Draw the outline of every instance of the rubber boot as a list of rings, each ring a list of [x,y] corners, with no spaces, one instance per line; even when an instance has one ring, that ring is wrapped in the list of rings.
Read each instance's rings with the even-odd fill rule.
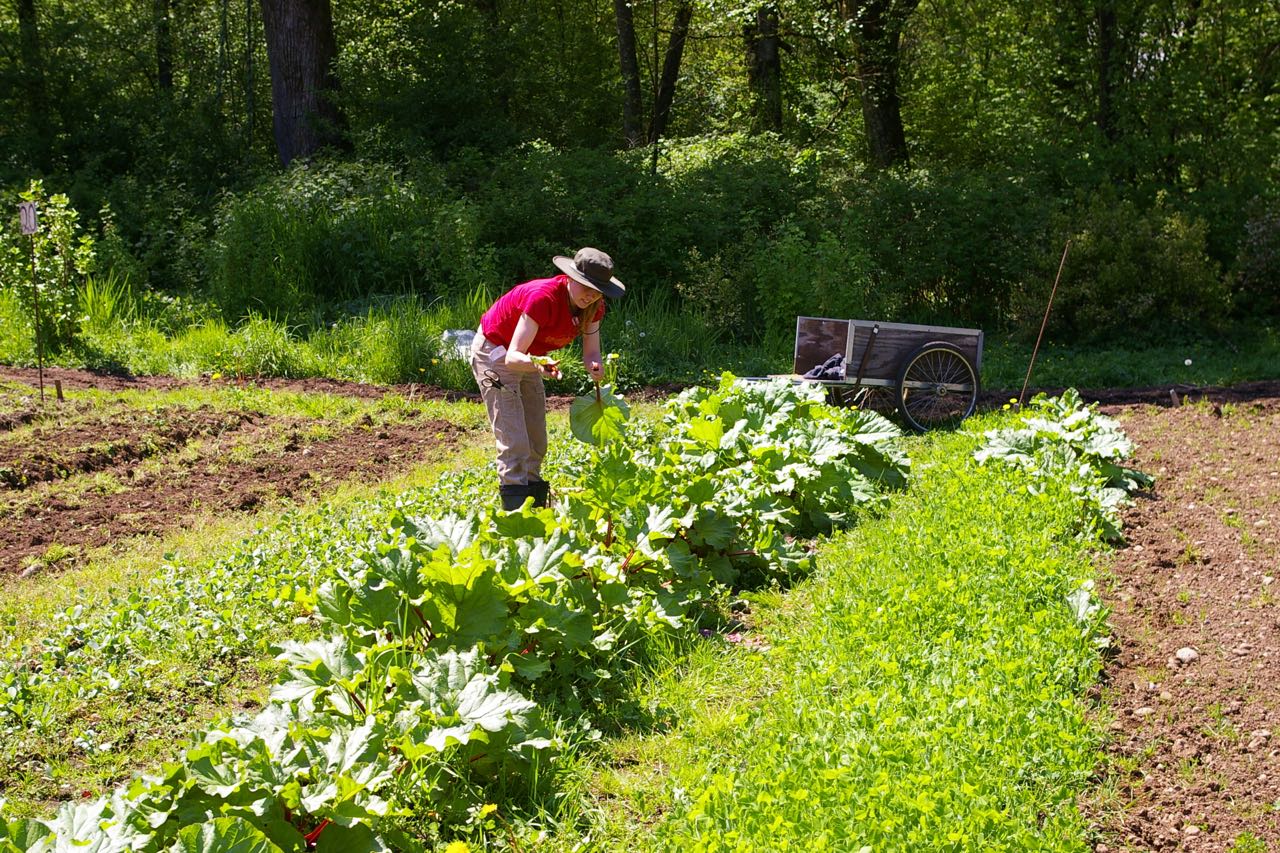
[[[531,486],[523,484],[502,484],[499,489],[503,510],[509,512],[520,509],[526,499],[534,495]]]
[[[543,480],[534,480],[528,484],[533,498],[535,507],[546,507],[548,503],[550,486],[548,482]]]

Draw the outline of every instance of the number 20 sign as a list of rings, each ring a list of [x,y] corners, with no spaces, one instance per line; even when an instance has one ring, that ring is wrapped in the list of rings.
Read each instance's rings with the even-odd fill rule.
[[[20,204],[20,211],[21,233],[24,235],[33,235],[38,231],[37,206],[35,202],[25,202]]]

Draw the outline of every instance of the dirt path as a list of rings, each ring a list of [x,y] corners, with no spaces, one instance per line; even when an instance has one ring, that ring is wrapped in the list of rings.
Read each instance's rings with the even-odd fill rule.
[[[1158,477],[1154,494],[1140,499],[1126,515],[1127,546],[1114,556],[1114,586],[1106,597],[1119,652],[1107,668],[1106,695],[1114,718],[1107,771],[1084,807],[1101,831],[1096,850],[1280,851],[1280,392],[1272,383],[1249,392],[1209,393],[1202,403],[1173,407],[1168,389],[1152,398],[1157,405],[1103,406],[1139,445],[1135,466]]]

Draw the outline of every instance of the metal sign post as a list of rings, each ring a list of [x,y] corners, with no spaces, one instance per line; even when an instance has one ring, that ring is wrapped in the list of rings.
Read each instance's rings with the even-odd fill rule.
[[[21,233],[29,237],[29,255],[32,278],[33,299],[35,319],[35,333],[38,363],[38,372],[41,403],[45,400],[43,380],[43,348],[41,330],[39,296],[34,246],[35,235],[38,230],[37,206],[35,202],[25,202],[19,205]]]

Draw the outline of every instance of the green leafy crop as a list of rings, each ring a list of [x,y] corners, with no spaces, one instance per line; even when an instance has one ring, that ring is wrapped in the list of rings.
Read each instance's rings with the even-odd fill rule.
[[[660,424],[623,424],[626,405],[603,388],[589,444],[574,444],[576,479],[565,486],[560,508],[498,513],[486,510],[430,518],[407,504],[368,521],[370,529],[338,546],[341,559],[310,588],[293,589],[288,600],[313,607],[326,638],[280,645],[277,658],[286,667],[262,712],[215,726],[155,776],[140,778],[101,800],[65,804],[54,819],[0,822],[0,851],[61,849],[181,851],[417,850],[422,841],[402,834],[400,819],[423,810],[460,822],[470,806],[471,782],[530,775],[537,755],[560,747],[534,697],[589,694],[631,663],[629,650],[657,635],[694,630],[702,605],[750,573],[762,578],[808,571],[813,558],[800,536],[849,524],[860,507],[877,507],[885,489],[905,486],[908,460],[891,445],[898,431],[877,415],[829,409],[812,390],[783,383],[742,383],[727,374],[716,389],[687,391],[668,404]],[[23,713],[14,698],[8,712]]]
[[[1154,478],[1120,464],[1133,453],[1133,444],[1121,430],[1117,422],[1084,405],[1076,389],[1069,389],[1059,397],[1037,396],[1030,402],[1023,428],[987,431],[985,445],[974,454],[980,465],[992,460],[1017,467],[1031,475],[1030,490],[1034,493],[1048,480],[1062,480],[1079,496],[1083,527],[1090,531],[1097,529],[1105,540],[1114,541],[1122,538],[1117,512],[1132,491],[1153,486]]]

